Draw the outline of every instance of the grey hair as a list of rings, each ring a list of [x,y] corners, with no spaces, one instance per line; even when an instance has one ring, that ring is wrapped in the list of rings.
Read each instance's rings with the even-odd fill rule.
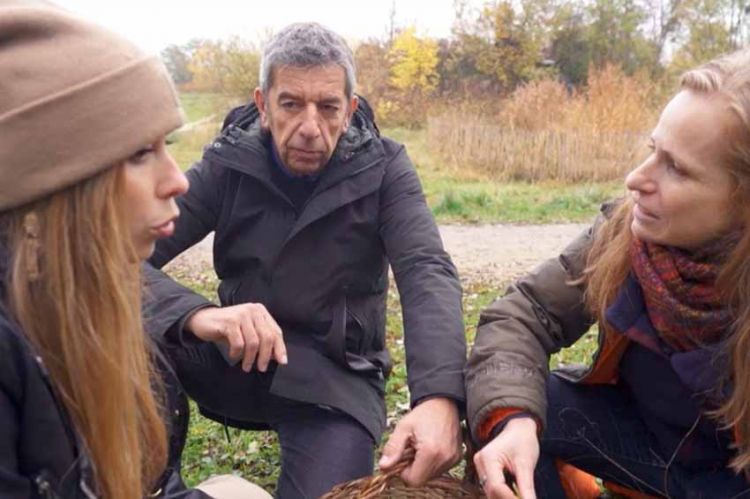
[[[343,68],[345,72],[345,92],[348,99],[352,98],[356,84],[355,66],[352,51],[341,36],[320,24],[312,22],[305,23],[294,23],[284,28],[275,35],[265,47],[260,67],[259,81],[261,90],[266,96],[273,83],[272,78],[274,69],[281,66],[304,67],[310,67],[335,64]]]

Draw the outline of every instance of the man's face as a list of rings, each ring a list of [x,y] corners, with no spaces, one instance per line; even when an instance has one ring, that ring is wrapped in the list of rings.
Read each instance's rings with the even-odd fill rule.
[[[342,67],[333,64],[320,66],[306,67],[283,66],[273,69],[272,85],[266,96],[259,89],[255,89],[255,101],[261,114],[262,126],[269,130],[280,157],[286,167],[298,175],[309,175],[319,172],[329,161],[341,136],[346,130],[357,104],[357,98],[347,99],[345,92],[345,72]]]

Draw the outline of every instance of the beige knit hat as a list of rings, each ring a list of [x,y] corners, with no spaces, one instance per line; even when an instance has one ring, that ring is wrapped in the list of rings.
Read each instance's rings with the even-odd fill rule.
[[[85,179],[129,156],[182,124],[182,114],[174,88],[164,66],[157,56],[146,56],[131,43],[108,31],[43,1],[0,0],[0,211],[19,206]]]

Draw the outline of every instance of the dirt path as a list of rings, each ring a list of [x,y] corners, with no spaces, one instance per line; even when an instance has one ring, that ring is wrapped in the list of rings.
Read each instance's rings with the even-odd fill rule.
[[[439,227],[446,248],[454,260],[463,281],[468,282],[482,281],[498,284],[502,284],[528,271],[545,258],[553,257],[587,225],[580,224],[553,224],[549,225],[444,225]],[[170,264],[182,268],[203,271],[211,268],[212,238],[211,235]]]
[[[480,226],[448,225],[439,227],[446,249],[451,255],[464,281],[484,281],[496,283],[504,283],[525,273],[545,259],[556,255],[579,233],[585,228],[586,224],[553,224],[549,225],[484,225]]]

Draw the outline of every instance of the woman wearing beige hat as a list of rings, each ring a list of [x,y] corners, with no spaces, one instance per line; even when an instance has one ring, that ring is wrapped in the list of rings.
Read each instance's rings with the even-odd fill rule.
[[[188,190],[185,178],[165,148],[165,136],[181,124],[181,113],[173,87],[161,63],[113,34],[44,2],[0,0],[0,422],[0,497],[85,498],[130,499],[140,497],[271,497],[238,477],[220,477],[194,491],[185,487],[178,471],[188,423],[188,404],[167,362],[142,331],[140,262],[151,254],[156,239],[170,234],[178,212],[173,198]]]

